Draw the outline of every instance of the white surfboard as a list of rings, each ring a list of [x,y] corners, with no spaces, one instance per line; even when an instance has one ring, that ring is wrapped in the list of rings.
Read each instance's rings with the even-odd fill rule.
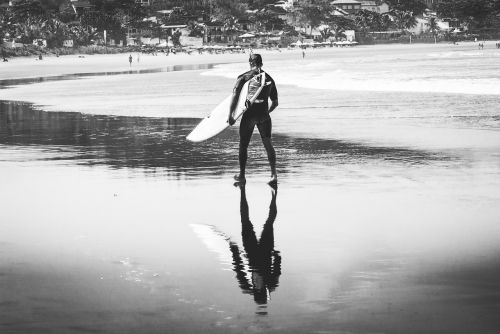
[[[225,130],[229,126],[228,119],[229,111],[232,95],[231,94],[215,107],[212,112],[199,123],[186,138],[188,140],[194,142],[200,142],[213,137]],[[246,106],[245,104],[247,97],[249,84],[251,80],[248,80],[244,85],[240,93],[236,109],[233,115],[234,119],[237,120],[241,117],[246,110]],[[261,75],[261,85],[250,101],[252,103],[260,93],[265,84],[265,72],[261,72],[257,76]]]

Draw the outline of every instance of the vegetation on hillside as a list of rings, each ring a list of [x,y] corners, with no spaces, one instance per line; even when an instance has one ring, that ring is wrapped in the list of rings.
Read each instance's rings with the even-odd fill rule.
[[[196,5],[176,7],[170,12],[161,15],[156,11],[160,8],[153,1],[153,6],[145,7],[138,4],[133,0],[89,0],[93,9],[75,12],[67,0],[20,0],[13,2],[13,6],[8,6],[6,0],[0,0],[0,39],[30,44],[35,40],[44,39],[50,48],[61,48],[65,40],[72,39],[76,47],[91,45],[104,38],[104,30],[108,39],[124,40],[129,28],[148,29],[152,37],[159,37],[162,25],[184,24],[190,28],[190,36],[203,37],[206,33],[206,23],[219,24],[223,34],[237,35],[247,31],[244,27],[252,26],[254,32],[279,32],[286,36],[294,36],[298,34],[296,27],[302,27],[303,34],[311,34],[314,29],[319,30],[323,39],[331,37],[339,38],[345,30],[354,30],[362,32],[398,30],[404,32],[416,24],[416,17],[423,14],[426,8],[424,2],[417,0],[410,1],[386,0],[391,6],[390,12],[382,14],[366,10],[361,10],[346,16],[338,15],[330,1],[316,1],[304,2],[288,11],[273,5],[275,1],[263,0],[214,0]],[[473,30],[500,29],[500,0],[444,0],[436,6],[438,16],[459,22]],[[436,36],[437,30],[436,19],[432,19],[432,34]]]

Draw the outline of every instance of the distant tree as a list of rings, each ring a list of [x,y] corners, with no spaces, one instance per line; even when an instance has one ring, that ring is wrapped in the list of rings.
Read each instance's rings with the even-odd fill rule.
[[[284,35],[289,36],[298,36],[299,34],[295,28],[294,26],[287,24],[286,23],[283,27],[283,31]]]
[[[393,28],[395,24],[395,20],[390,14],[384,13],[382,14],[367,10],[360,10],[355,14],[353,19],[356,24],[357,28],[362,31],[386,31]]]
[[[143,18],[146,17],[147,13],[144,8],[133,0],[90,0],[95,9],[85,13],[79,18],[82,26],[86,27],[88,31],[93,31],[94,29],[101,33],[107,31],[108,36],[115,39],[124,39],[128,27],[140,27],[143,23]]]
[[[388,15],[384,14],[380,14],[372,11],[366,10],[360,10],[355,14],[354,19],[357,25],[361,30],[366,31],[383,31],[388,29],[392,25],[392,21]]]
[[[45,9],[41,5],[39,1],[21,0],[13,3],[11,10],[13,15],[14,22],[22,22],[30,18],[41,17],[45,15],[46,13]]]
[[[189,14],[184,8],[185,7],[175,7],[170,14],[165,17],[160,21],[165,24],[183,24],[187,23],[188,18]]]
[[[70,34],[76,46],[83,46],[91,44],[92,41],[97,39],[98,37],[98,33],[96,29],[91,27],[87,27],[80,25],[74,25],[69,28],[70,32]]]
[[[392,29],[394,25],[394,23],[391,16],[389,14],[385,13],[381,15],[381,23],[380,21],[381,27],[381,31],[386,31]]]
[[[40,4],[44,9],[53,10],[57,11],[62,4],[66,2],[66,0],[39,0]]]
[[[268,31],[270,30],[281,29],[285,26],[286,22],[282,19],[275,13],[271,11],[260,11],[250,16],[257,24],[260,30],[264,30]]]
[[[326,24],[325,24],[318,26],[318,31],[319,31],[323,40],[325,40],[334,35],[333,34],[333,33],[330,26]]]
[[[90,12],[86,12],[81,15],[80,19],[80,23],[85,27],[94,28],[101,32],[108,30],[119,29],[121,26],[120,22],[111,14],[107,13],[104,11],[92,11]]]
[[[313,29],[317,27],[322,24],[326,20],[326,16],[328,13],[322,7],[314,5],[303,6],[300,16],[301,16],[301,21],[309,25],[310,29],[310,34],[312,34]]]
[[[205,35],[205,31],[206,27],[205,24],[199,23],[195,21],[191,21],[188,23],[189,31],[190,31],[189,34],[190,37],[204,37]]]
[[[230,0],[211,0],[211,6],[210,11],[212,20],[221,22],[225,20],[228,16],[232,16],[239,20],[247,17],[246,10],[248,9],[247,5],[238,1]]]
[[[36,39],[40,39],[44,38],[43,20],[39,17],[27,17],[24,21],[16,23],[15,28],[14,37],[18,38],[19,42],[26,44],[30,44]]]
[[[356,13],[354,17],[354,21],[358,29],[365,32],[370,30],[371,25],[372,27],[371,15],[369,11],[363,10],[361,10]]]
[[[235,17],[230,15],[226,15],[226,16],[222,18],[223,28],[225,34],[234,34],[234,33],[239,31],[241,26],[238,19]]]
[[[444,0],[436,6],[437,14],[441,17],[455,18],[468,24],[472,28],[481,28],[495,25],[497,18],[500,13],[500,0]]]
[[[400,29],[403,33],[407,30],[415,26],[417,23],[416,19],[412,12],[407,11],[393,10],[389,14],[394,18],[394,22],[397,28]]]
[[[3,7],[0,7],[0,41],[5,38],[7,37],[11,37],[11,35],[14,31],[13,26],[11,23],[11,16],[10,11]]]
[[[391,9],[392,10],[396,10],[400,11],[411,12],[416,16],[423,14],[425,10],[427,7],[424,1],[420,0],[385,0],[389,5]]]
[[[247,3],[249,8],[252,9],[262,9],[269,5],[271,5],[275,3],[277,1],[273,0],[248,0]]]
[[[47,41],[47,47],[62,47],[64,41],[70,37],[70,31],[69,27],[55,16],[52,17],[43,23],[44,34],[44,37]]]
[[[338,40],[338,37],[347,30],[355,29],[356,25],[356,24],[354,20],[350,18],[342,16],[332,16],[328,21],[327,23],[335,37],[336,40]]]
[[[432,17],[429,20],[428,24],[427,22],[426,24],[431,32],[434,38],[435,43],[437,43],[437,39],[436,37],[437,33],[440,29],[436,18]]]

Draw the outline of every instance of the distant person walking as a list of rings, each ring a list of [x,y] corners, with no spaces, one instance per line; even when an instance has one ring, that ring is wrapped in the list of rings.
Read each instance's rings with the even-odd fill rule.
[[[305,49],[302,49],[302,57],[305,58]]]
[[[131,54],[129,56],[129,66],[131,67],[132,62],[133,58]]]

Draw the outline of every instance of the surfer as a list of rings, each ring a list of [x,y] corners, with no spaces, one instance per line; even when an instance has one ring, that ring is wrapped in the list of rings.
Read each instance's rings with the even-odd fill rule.
[[[264,146],[266,150],[271,170],[271,175],[270,184],[277,184],[276,159],[276,154],[271,140],[272,124],[270,114],[278,105],[278,95],[275,83],[271,76],[266,73],[263,75],[258,75],[263,72],[262,67],[263,66],[262,57],[258,54],[250,54],[249,60],[250,70],[238,76],[233,92],[228,119],[229,124],[233,125],[235,121],[233,114],[237,106],[240,93],[245,83],[250,80],[247,98],[247,110],[243,115],[240,125],[239,132],[240,136],[239,153],[239,162],[240,172],[234,176],[236,181],[242,183],[246,182],[245,174],[248,155],[248,148],[255,126],[257,126]],[[271,99],[271,106],[268,106],[268,99]],[[259,80],[265,80],[264,84]]]

